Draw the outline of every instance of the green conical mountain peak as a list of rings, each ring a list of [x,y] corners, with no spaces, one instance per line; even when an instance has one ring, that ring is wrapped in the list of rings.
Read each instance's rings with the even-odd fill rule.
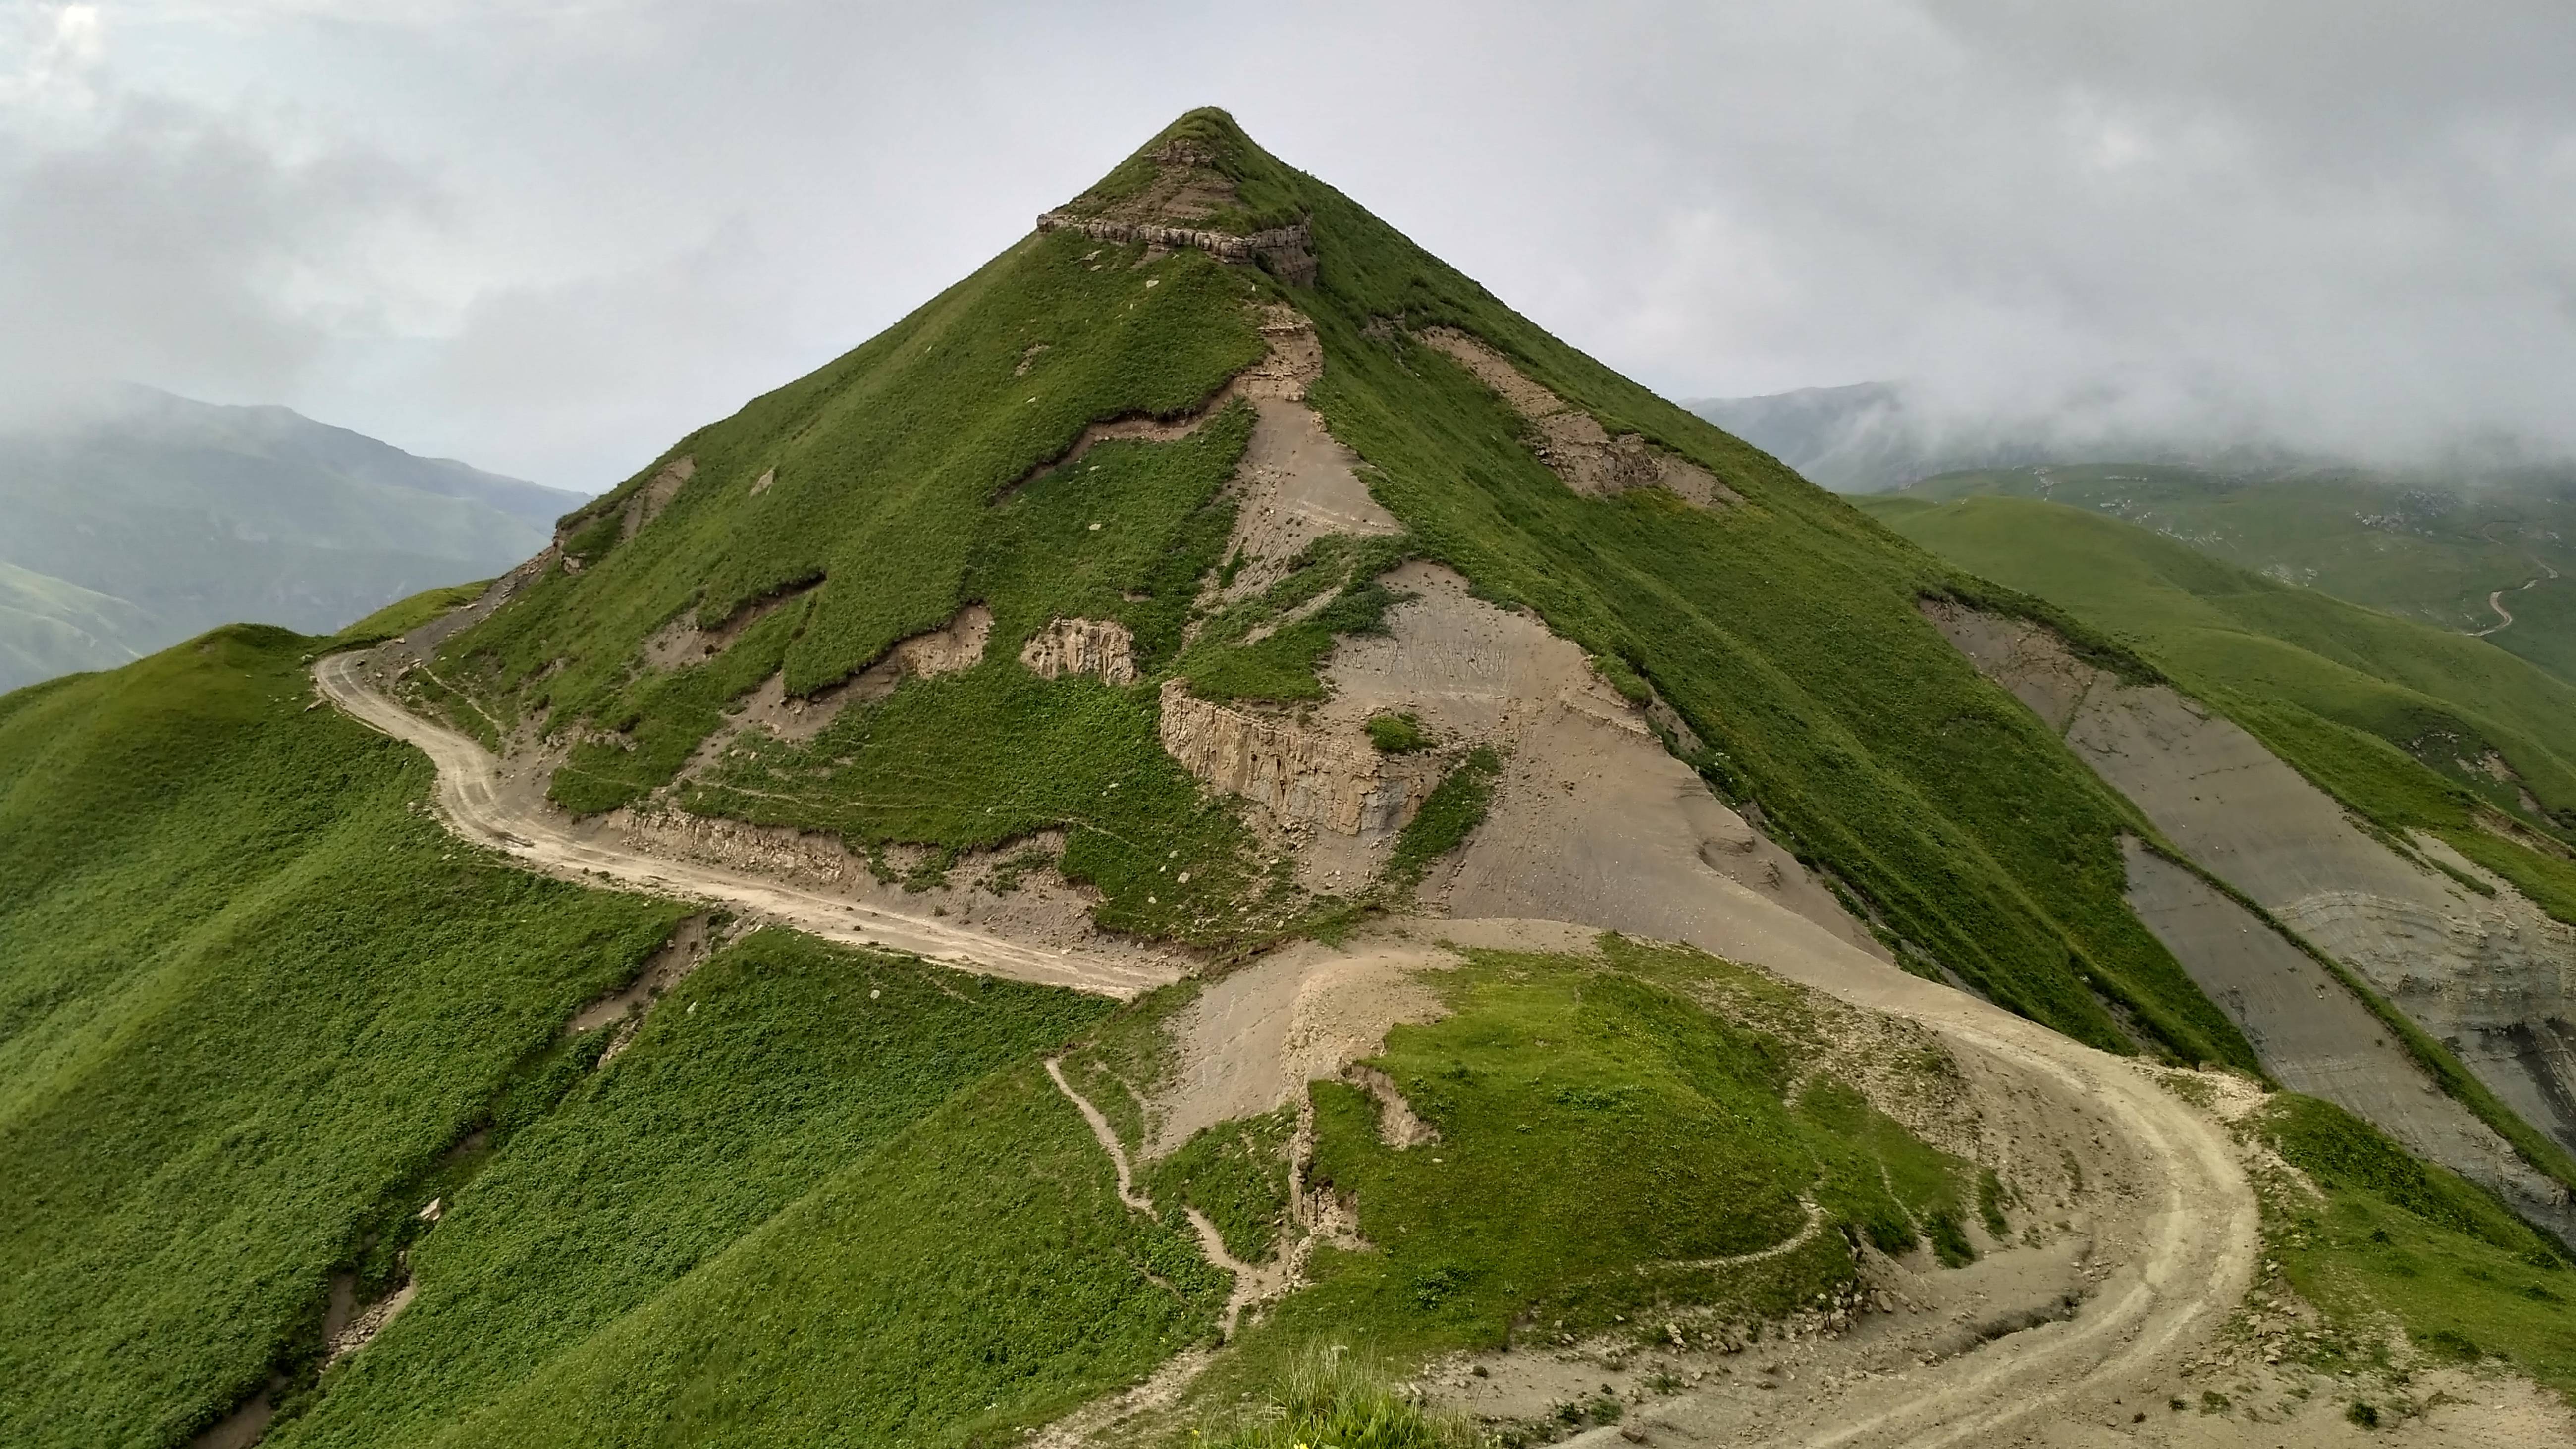
[[[1334,692],[1316,670],[1342,635],[1372,631],[1393,595],[1379,577],[1409,557],[1461,574],[1481,598],[1527,610],[1676,724],[1684,760],[1724,797],[1756,802],[1769,830],[1906,951],[2088,1041],[2251,1062],[2244,1046],[2119,903],[2121,808],[1923,622],[1917,595],[1965,587],[1950,571],[1750,449],[1549,336],[1326,184],[1274,160],[1215,110],[1186,115],[1022,242],[855,352],[684,438],[649,469],[564,522],[560,564],[544,558],[509,603],[443,644],[435,676],[474,697],[450,716],[492,739],[521,730],[560,754],[551,796],[583,815],[651,802],[842,835],[854,848],[996,849],[1036,831],[1069,831],[1064,869],[1104,893],[1100,922],[1213,950],[1259,942],[1300,910],[1239,791],[1207,789],[1164,748],[1159,688],[1177,678],[1195,698],[1293,712]],[[978,667],[848,711],[852,683],[976,608],[991,615]],[[1044,677],[1017,662],[1062,620],[1124,631],[1123,688]],[[1352,535],[1299,535],[1297,558],[1248,558],[1248,511],[1284,507],[1376,517]],[[1272,455],[1340,459],[1348,496],[1328,505],[1253,496]],[[839,720],[813,745],[732,741],[745,703],[769,696]],[[1179,840],[1208,856],[1186,888],[1159,883],[1141,840]],[[1249,564],[1283,593],[1251,600],[1217,585]],[[1305,267],[1231,241],[1287,231]],[[693,628],[690,658],[661,644]]]

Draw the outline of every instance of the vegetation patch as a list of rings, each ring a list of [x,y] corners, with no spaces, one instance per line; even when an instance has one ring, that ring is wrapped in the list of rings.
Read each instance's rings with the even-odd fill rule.
[[[270,1432],[272,1444],[395,1444],[433,1439],[458,1418],[504,1398],[701,1269],[712,1269],[740,1239],[987,1076],[1100,1019],[1110,1005],[1068,992],[971,977],[903,958],[843,950],[783,931],[763,931],[717,954],[656,1005],[630,1047],[605,1072],[576,1074],[567,1096],[501,1146],[412,1254],[423,1295],[377,1341],[326,1380],[326,1393],[307,1417]],[[609,1033],[586,1039],[593,1060]]]
[[[1502,765],[1501,756],[1489,746],[1478,746],[1468,752],[1436,785],[1415,816],[1400,833],[1383,870],[1387,881],[1402,890],[1417,885],[1436,861],[1463,845],[1485,818]]]
[[[333,634],[326,648],[333,650],[362,647],[399,637],[479,598],[490,585],[488,579],[431,589],[391,603]]]
[[[1412,713],[1384,712],[1370,717],[1366,723],[1366,730],[1373,746],[1382,753],[1391,754],[1415,753],[1428,748],[1434,743],[1433,737]]]
[[[1388,1375],[1342,1349],[1310,1349],[1281,1380],[1255,1404],[1208,1416],[1191,1441],[1205,1449],[1309,1449],[1329,1445],[1341,1449],[1475,1449],[1483,1442],[1468,1422],[1433,1414],[1402,1394]]]
[[[2415,1159],[2364,1122],[2323,1101],[2280,1093],[2265,1109],[2252,1128],[2315,1185],[2264,1182],[2267,1247],[2294,1289],[2326,1314],[2331,1332],[2308,1353],[2322,1367],[2386,1367],[2389,1347],[2375,1325],[2393,1317],[2420,1351],[2457,1360],[2498,1359],[2563,1393],[2576,1394],[2576,1283],[2561,1246],[2530,1227],[2486,1193],[2447,1170]]]
[[[1315,1344],[1348,1344],[1401,1366],[1450,1350],[1558,1343],[1605,1332],[1661,1333],[1670,1319],[1763,1321],[1850,1285],[1856,1270],[1851,1242],[1865,1234],[1899,1249],[1913,1244],[1916,1220],[1960,1215],[1975,1190],[1976,1169],[1928,1148],[1846,1086],[1818,1076],[1785,1101],[1805,1052],[1790,1040],[1711,1011],[1694,988],[1732,993],[1739,970],[1687,948],[1638,948],[1606,938],[1604,956],[1583,957],[1480,951],[1436,982],[1451,1012],[1433,1025],[1395,1027],[1375,1061],[1438,1140],[1400,1149],[1381,1140],[1378,1102],[1366,1091],[1334,1081],[1311,1085],[1316,1137],[1307,1188],[1350,1207],[1369,1251],[1314,1250],[1311,1286],[1279,1305],[1210,1374],[1204,1397],[1217,1404],[1285,1379]]]
[[[1258,1265],[1273,1260],[1280,1248],[1290,1201],[1290,1145],[1295,1129],[1296,1109],[1289,1107],[1269,1113],[1219,1124],[1200,1133],[1144,1174],[1148,1194],[1170,1216],[1195,1207],[1217,1228],[1229,1252],[1240,1261]]]

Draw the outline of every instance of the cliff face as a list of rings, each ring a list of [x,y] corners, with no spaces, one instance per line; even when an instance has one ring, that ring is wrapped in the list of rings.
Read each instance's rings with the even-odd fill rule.
[[[1361,736],[1252,713],[1192,697],[1184,680],[1172,679],[1161,690],[1160,738],[1166,750],[1195,776],[1215,789],[1246,797],[1283,823],[1304,822],[1347,836],[1381,837],[1400,829],[1433,783],[1428,773],[1398,772]]]
[[[1090,674],[1113,686],[1133,684],[1137,678],[1132,631],[1115,621],[1057,618],[1029,638],[1018,656],[1025,667],[1050,680],[1070,674]]]
[[[2492,897],[2477,895],[2423,859],[2410,859],[2357,826],[2334,801],[2238,726],[2166,686],[2135,686],[2079,658],[2044,627],[1929,602],[1925,614],[1967,656],[2060,732],[2075,753],[2132,800],[2176,847],[2352,971],[2447,1046],[2523,1119],[2576,1149],[2576,932],[2499,880]],[[2424,1153],[2503,1192],[2528,1214],[2565,1234],[2576,1229],[2576,1209],[2565,1191],[2519,1165],[2500,1166],[2489,1142],[2461,1152],[2456,1125],[2360,1097],[2321,1078],[2311,1089],[2368,1117]],[[2256,1020],[2247,1013],[2271,993],[2281,967],[2220,950],[2219,932],[2205,941],[2168,938],[2177,957],[2259,1046],[2314,1034],[2314,1021]],[[2416,846],[2466,874],[2476,870],[2437,841],[2417,840]],[[2386,1049],[2351,1040],[2326,1053],[2348,1062]],[[2133,901],[2151,924],[2168,911],[2138,899],[2142,875],[2133,861]],[[2285,1069],[2267,1049],[2266,1064],[2289,1081],[2305,1069]]]

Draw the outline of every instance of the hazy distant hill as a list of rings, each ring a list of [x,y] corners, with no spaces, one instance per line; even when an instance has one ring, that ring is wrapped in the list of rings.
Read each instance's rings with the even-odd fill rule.
[[[0,692],[66,671],[113,666],[226,622],[249,619],[322,633],[422,588],[493,574],[544,546],[554,517],[581,502],[581,496],[477,470],[454,460],[426,459],[279,407],[218,407],[135,386],[102,395],[65,419],[0,434]]]
[[[1868,382],[1751,397],[1688,400],[1682,406],[1769,452],[1813,481],[1841,493],[1871,493],[1895,489],[1943,472],[2045,464],[2153,462],[2225,467],[2239,471],[2272,472],[2319,462],[2248,434],[2234,439],[2218,419],[2197,436],[2141,427],[2125,413],[2117,392],[2075,394],[2036,411],[2017,414],[1963,412],[1937,404],[1902,382]]]

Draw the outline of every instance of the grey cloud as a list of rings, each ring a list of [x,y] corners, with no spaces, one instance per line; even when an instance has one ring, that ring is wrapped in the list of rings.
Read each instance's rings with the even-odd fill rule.
[[[1223,103],[1287,160],[1323,175],[1568,339],[1674,395],[1740,394],[1894,377],[1927,409],[2278,435],[2287,444],[2397,453],[2498,431],[2576,448],[2576,91],[2576,14],[2561,4],[2183,0],[2155,7],[2039,0],[1812,0],[1758,4],[883,5],[821,3],[448,6],[437,14],[300,0],[262,13],[129,7],[107,29],[102,74],[191,118],[58,147],[24,139],[0,184],[0,216],[81,255],[43,263],[81,288],[0,349],[0,375],[41,373],[36,353],[89,353],[184,391],[209,375],[413,446],[567,486],[604,487],[689,428],[859,342],[970,269],[1188,105]],[[290,116],[309,153],[385,163],[262,161],[244,106]],[[314,275],[398,299],[375,311],[309,305]],[[385,246],[387,221],[435,194],[442,226]]]
[[[294,160],[235,122],[168,99],[142,98],[119,104],[103,127],[73,144],[38,145],[20,136],[0,136],[0,311],[10,319],[8,343],[0,346],[0,392],[20,408],[103,379],[146,379],[203,395],[257,400],[292,387],[329,337],[386,284],[366,271],[363,243],[379,222],[425,214],[430,199],[400,167],[345,150]]]

